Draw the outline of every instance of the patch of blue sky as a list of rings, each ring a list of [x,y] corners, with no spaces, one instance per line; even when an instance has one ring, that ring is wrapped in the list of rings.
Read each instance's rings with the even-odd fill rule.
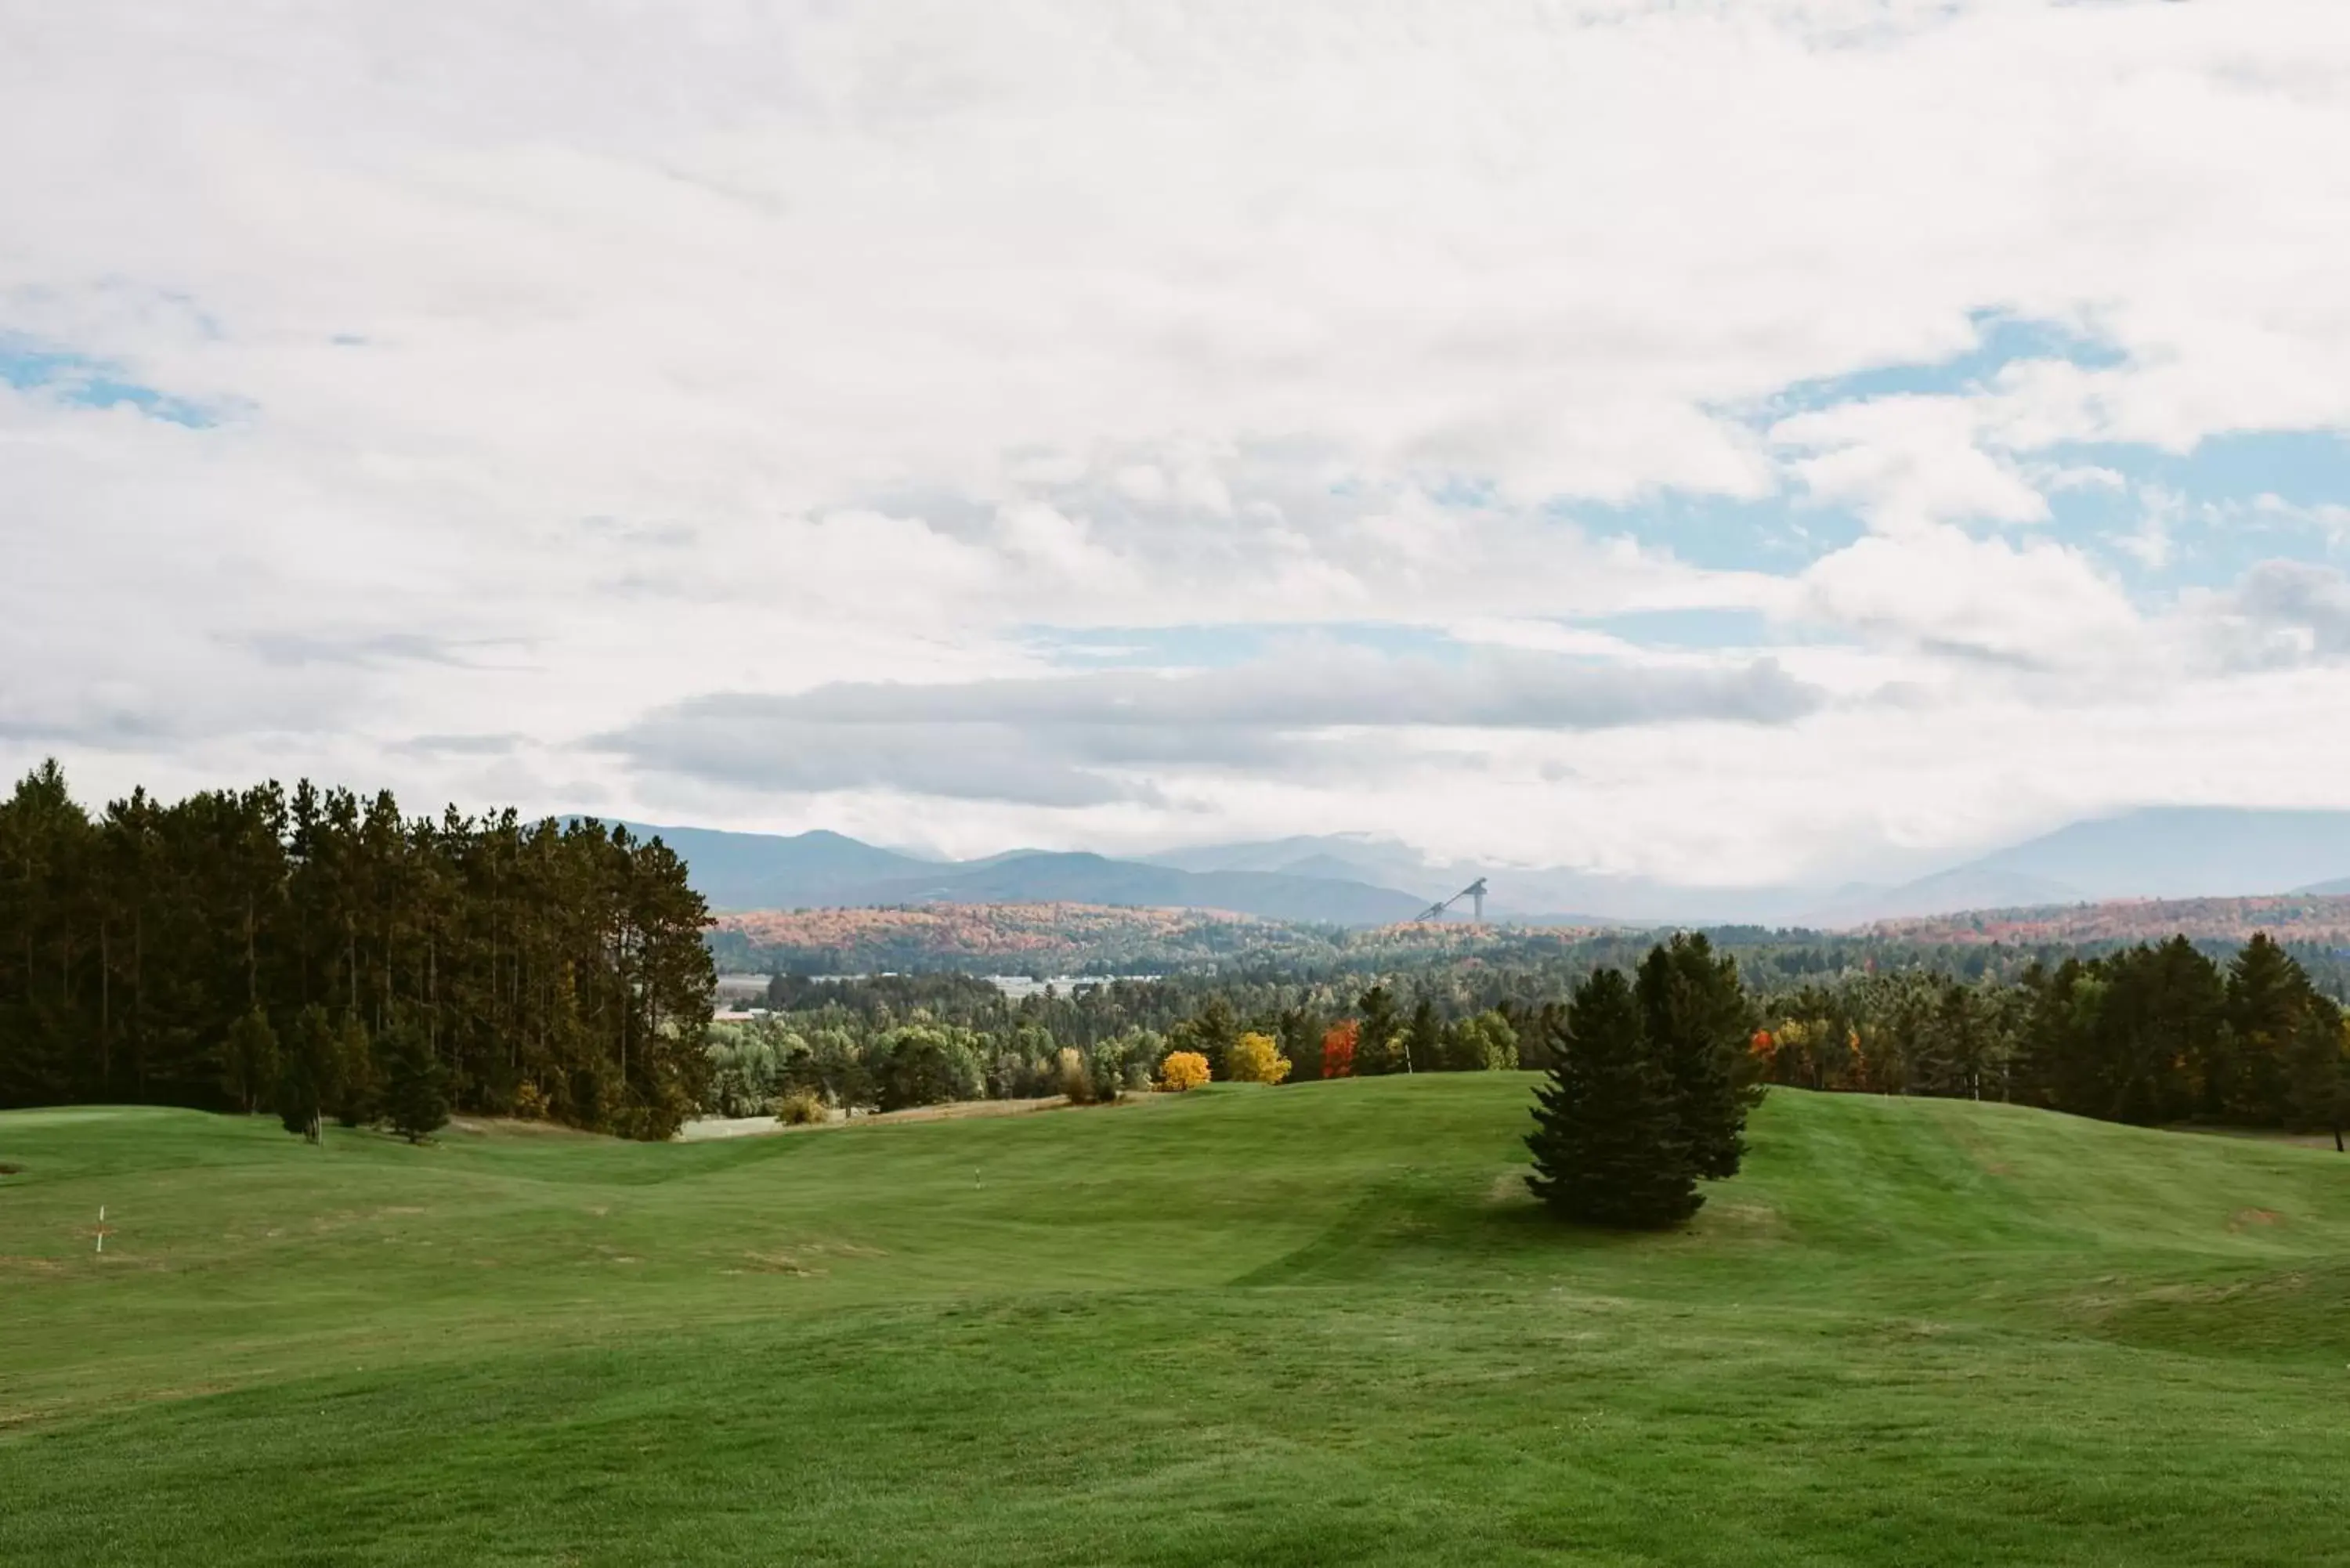
[[[2124,476],[2127,488],[2085,487],[2052,491],[2053,535],[2100,551],[2132,582],[2148,587],[2220,587],[2260,562],[2282,556],[2313,560],[2340,555],[2349,545],[2339,513],[2350,504],[2350,441],[2325,431],[2262,431],[2214,437],[2182,453],[2140,445],[2068,443],[2034,455],[2051,465],[2105,468]],[[2147,559],[2142,540],[2149,520],[2158,526],[2165,546],[2158,559]]]
[[[1668,491],[1620,504],[1561,502],[1547,509],[1553,516],[1573,521],[1596,536],[1628,536],[1645,546],[1667,550],[1676,558],[1699,569],[1788,574],[1857,540],[1866,529],[1848,509],[1814,504],[1798,495],[1783,494],[1749,501]]]
[[[2062,359],[2087,369],[2110,368],[2125,357],[2110,345],[2058,323],[1986,311],[1971,317],[1977,337],[1973,348],[1941,360],[1887,364],[1842,375],[1798,382],[1783,389],[1766,402],[1763,418],[1773,419],[1846,402],[1883,397],[1943,395],[1963,392],[1987,385],[2001,369],[2013,360]]]
[[[22,391],[40,392],[73,406],[98,409],[129,406],[148,417],[192,428],[206,428],[217,422],[216,416],[201,405],[125,378],[120,366],[73,352],[46,348],[22,338],[0,335],[0,381]]]
[[[2147,446],[2072,443],[2050,449],[2045,457],[2066,465],[2100,465],[2121,472],[2134,482],[2153,484],[2198,500],[2250,502],[2266,493],[2300,507],[2350,504],[2350,441],[2338,432],[2324,431],[2267,431],[2212,436],[2186,452],[2172,452]]]

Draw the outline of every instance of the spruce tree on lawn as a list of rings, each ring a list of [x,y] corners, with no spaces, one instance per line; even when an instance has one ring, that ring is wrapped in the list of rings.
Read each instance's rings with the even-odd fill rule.
[[[336,1086],[335,1035],[330,1020],[323,1008],[312,1003],[299,1012],[281,1055],[276,1104],[284,1128],[314,1143],[320,1140],[322,1109],[334,1097]]]
[[[2344,1149],[2345,1125],[2350,1125],[2350,1046],[2341,1012],[2330,1000],[2313,992],[2302,1028],[2293,1044],[2289,1067],[2289,1124],[2303,1131],[2331,1133],[2337,1152]]]
[[[233,1101],[249,1116],[277,1085],[280,1070],[280,1054],[277,1039],[265,1011],[257,1006],[240,1016],[229,1030],[224,1054],[224,1086]]]
[[[2235,1042],[2234,1075],[2220,1109],[2230,1119],[2253,1125],[2276,1126],[2290,1118],[2291,1065],[2294,1044],[2309,1025],[2309,1014],[2319,1002],[2302,966],[2264,933],[2254,933],[2229,968],[2226,1006]]]
[[[364,1023],[356,1014],[345,1013],[336,1035],[337,1101],[328,1107],[345,1127],[355,1127],[373,1119],[378,1115],[380,1086],[374,1059],[373,1047]]]
[[[1403,1037],[1403,1055],[1407,1072],[1444,1070],[1449,1064],[1445,1057],[1443,1030],[1431,998],[1423,995],[1419,998]]]
[[[1582,1223],[1629,1229],[1663,1229],[1687,1220],[1704,1201],[1695,1189],[1698,1174],[1684,1139],[1670,1083],[1652,1055],[1634,991],[1619,970],[1599,969],[1577,988],[1550,1046],[1553,1063],[1546,1083],[1536,1091],[1535,1129],[1526,1139],[1536,1169],[1528,1185],[1559,1217]]]
[[[1646,1033],[1657,1061],[1669,1082],[1690,1158],[1701,1177],[1721,1179],[1737,1174],[1744,1149],[1743,1124],[1761,1090],[1748,1079],[1748,1044],[1753,1027],[1752,1009],[1742,988],[1734,959],[1716,956],[1705,935],[1682,933],[1654,948],[1639,966],[1635,990]]]
[[[1403,1070],[1403,1022],[1395,1006],[1392,993],[1382,984],[1374,984],[1361,995],[1357,1005],[1362,1016],[1355,1052],[1355,1071],[1358,1075],[1368,1076],[1388,1074]]]
[[[447,1124],[449,1115],[445,1074],[423,1029],[405,1018],[393,1025],[386,1041],[389,1070],[385,1101],[387,1117],[392,1128],[414,1145]]]

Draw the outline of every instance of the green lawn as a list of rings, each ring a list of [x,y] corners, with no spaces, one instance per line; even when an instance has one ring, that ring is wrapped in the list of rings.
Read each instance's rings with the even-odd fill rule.
[[[1775,1094],[1755,1118],[1748,1174],[1719,1187],[1689,1233],[1601,1238],[1549,1224],[1517,1186],[1530,1076],[1482,1075],[1215,1091],[1111,1108],[653,1147],[549,1132],[455,1134],[425,1149],[355,1133],[308,1149],[267,1122],[138,1109],[0,1115],[0,1563],[1160,1563],[2156,1564],[2350,1563],[2350,1160],[2323,1150],[2122,1128],[2001,1106]]]

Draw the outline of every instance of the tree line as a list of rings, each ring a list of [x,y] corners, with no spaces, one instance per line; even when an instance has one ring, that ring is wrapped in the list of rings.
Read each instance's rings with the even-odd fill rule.
[[[2262,936],[2221,960],[2186,940],[2049,959],[1996,948],[1968,950],[1965,968],[1945,971],[1908,950],[1862,945],[1847,950],[1808,944],[1730,947],[1695,933],[1744,997],[1744,1072],[1758,1081],[1822,1090],[2002,1099],[2112,1120],[2158,1123],[2195,1121],[2331,1132],[2350,1118],[2350,1069],[2343,1013],[2300,955]],[[719,1081],[744,1085],[738,1106],[780,1092],[788,1062],[800,1060],[794,1085],[817,1087],[837,1104],[879,1104],[873,1064],[905,1027],[943,1029],[955,1067],[942,1078],[979,1096],[1052,1094],[1063,1050],[1077,1050],[1097,1084],[1147,1085],[1170,1052],[1196,1052],[1220,1079],[1244,1035],[1264,1035],[1289,1064],[1288,1082],[1386,1073],[1554,1067],[1573,998],[1593,975],[1613,968],[1633,975],[1653,961],[1657,945],[1618,937],[1585,948],[1581,970],[1562,972],[1555,957],[1515,971],[1495,961],[1399,974],[1244,972],[1082,983],[1011,1000],[988,982],[950,972],[833,981],[785,976],[770,982],[761,1075],[733,1075],[722,1058]]]
[[[2331,1133],[2340,1147],[2350,1116],[2350,1039],[2342,1008],[2321,991],[2295,956],[2264,935],[2255,935],[2223,965],[2184,938],[2028,967],[2012,981],[1963,980],[1928,970],[1882,973],[1789,990],[1765,1000],[1752,1046],[1767,1081],[1808,1088],[2009,1100],[2102,1119],[2149,1125],[2197,1122]]]
[[[435,1102],[462,1111],[540,1117],[635,1137],[665,1137],[703,1101],[714,971],[702,937],[708,912],[671,849],[591,821],[524,823],[515,813],[405,818],[392,794],[272,783],[161,802],[139,790],[94,814],[76,803],[54,761],[27,774],[0,806],[0,1106],[109,1101],[277,1112],[313,1134],[324,1120],[431,1119]]]
[[[381,1118],[415,1132],[451,1107],[659,1138],[698,1112],[765,1116],[790,1096],[853,1111],[976,1097],[1106,1096],[1154,1083],[1170,1054],[1197,1055],[1212,1076],[1286,1079],[1560,1065],[1595,975],[1644,975],[1664,955],[1702,951],[1744,1007],[1742,1075],[1815,1089],[1999,1098],[2126,1122],[2209,1121],[2341,1132],[2350,1116],[2350,1059],[2330,961],[2257,937],[2225,961],[2183,939],[2084,955],[1983,947],[1944,952],[1741,930],[1663,943],[1625,933],[1466,956],[1393,971],[1266,964],[1156,980],[1089,982],[1012,1000],[988,982],[954,973],[770,981],[765,1018],[713,1028],[707,911],[668,847],[590,821],[403,816],[391,794],[270,784],[161,803],[140,791],[89,813],[49,763],[0,800],[0,1106],[116,1100],[277,1113],[297,1130]]]
[[[987,981],[949,972],[827,981],[785,975],[770,981],[765,1016],[712,1025],[710,1108],[728,1116],[762,1116],[809,1094],[839,1111],[889,1110],[952,1099],[1026,1098],[1063,1094],[1076,1082],[1094,1099],[1151,1086],[1170,1054],[1196,1054],[1215,1081],[1304,1081],[1326,1077],[1515,1068],[1526,1059],[1521,1033],[1540,1027],[1541,1010],[1505,1006],[1468,1012],[1430,988],[1409,992],[1378,981],[1358,990],[1319,981],[1215,985],[1200,980],[1099,981],[1011,999]],[[1266,1077],[1266,1061],[1283,1064],[1279,1075]]]

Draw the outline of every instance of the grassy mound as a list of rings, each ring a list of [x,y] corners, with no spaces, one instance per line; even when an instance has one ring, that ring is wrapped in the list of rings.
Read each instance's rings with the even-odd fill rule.
[[[1479,1075],[1210,1092],[1116,1108],[657,1147],[517,1129],[463,1130],[428,1148],[331,1130],[322,1152],[255,1121],[126,1108],[1,1115],[0,1319],[0,1563],[2180,1563],[2338,1561],[2350,1465],[2350,1159],[2292,1147],[2140,1131],[1999,1106],[1775,1094],[1756,1117],[1750,1166],[1679,1236],[1591,1237],[1547,1223],[1519,1185],[1528,1077]]]

